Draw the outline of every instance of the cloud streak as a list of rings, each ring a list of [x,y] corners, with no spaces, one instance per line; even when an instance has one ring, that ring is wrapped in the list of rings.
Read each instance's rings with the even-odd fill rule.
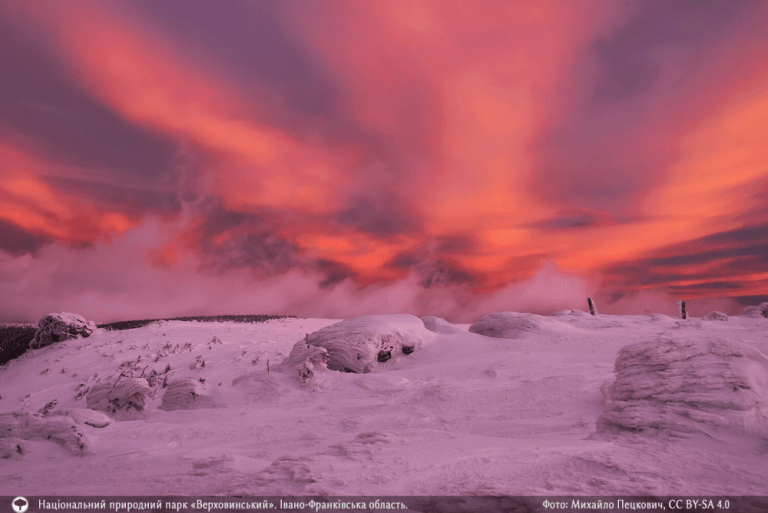
[[[154,277],[171,288],[156,307],[181,316],[197,308],[238,304],[221,298],[227,289],[268,291],[265,301],[251,299],[248,307],[341,317],[367,309],[440,313],[462,319],[490,308],[564,309],[588,293],[618,312],[645,305],[638,296],[668,303],[675,298],[730,298],[730,307],[765,293],[763,230],[768,218],[768,148],[768,80],[764,73],[768,8],[762,2],[674,4],[663,2],[487,2],[475,7],[461,2],[393,1],[362,8],[340,0],[309,5],[274,2],[220,6],[167,2],[35,4],[14,1],[2,4],[0,72],[17,79],[0,84],[0,249],[7,269],[25,268],[23,281],[5,273],[4,283],[17,288],[30,279],[40,290],[68,290],[77,308],[89,310],[88,299],[115,306],[92,308],[100,316],[141,309],[129,282],[112,289],[108,271],[86,281],[70,264],[53,274],[53,262],[93,258],[88,265],[110,270],[135,248],[133,265],[124,267],[147,287]],[[35,318],[42,300],[29,297],[2,314]],[[541,280],[572,282],[573,295],[560,296]],[[60,286],[55,281],[84,283],[82,291]]]

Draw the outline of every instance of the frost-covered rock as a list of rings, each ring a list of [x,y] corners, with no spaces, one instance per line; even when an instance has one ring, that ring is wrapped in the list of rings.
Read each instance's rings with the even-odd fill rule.
[[[18,450],[20,454],[24,452],[24,446],[18,440],[51,440],[58,443],[74,454],[80,455],[89,452],[91,444],[82,427],[71,417],[64,415],[43,416],[26,412],[13,412],[0,415],[0,440],[7,439],[3,444],[0,452],[4,453],[9,449]]]
[[[304,385],[311,389],[319,389],[318,374],[328,370],[328,365],[330,358],[327,350],[323,347],[311,345],[303,340],[296,343],[292,349],[288,357],[278,366],[278,370],[285,372],[294,372],[299,381]]]
[[[149,395],[150,388],[146,379],[140,378],[132,378],[122,376],[118,378],[100,381],[91,388],[86,397],[88,408],[105,412],[111,415],[121,412],[140,412],[144,410],[146,400]]]
[[[469,332],[491,337],[513,339],[522,337],[527,333],[574,333],[582,331],[559,320],[534,314],[513,312],[502,312],[488,315],[478,320],[469,328]],[[589,314],[584,314],[590,318]]]
[[[185,410],[212,407],[214,402],[207,385],[199,379],[191,378],[172,381],[168,385],[166,391],[162,398],[162,403],[161,408],[165,410]]]
[[[630,344],[619,351],[615,364],[615,382],[604,385],[605,407],[597,425],[602,430],[617,428],[634,431],[661,430],[676,434],[704,432],[719,428],[738,429],[768,437],[768,357],[753,347],[742,343],[713,340],[681,341],[675,339]]]
[[[717,311],[713,311],[702,317],[703,320],[712,321],[727,321],[728,317],[725,313]]]
[[[406,314],[395,314],[391,315],[374,315],[345,320],[309,334],[305,341],[307,345],[326,348],[328,355],[328,368],[332,370],[359,373],[371,372],[392,359],[396,359],[403,355],[407,355],[420,349],[435,338],[435,334],[427,329],[420,318]]]
[[[84,337],[89,337],[96,328],[94,321],[88,321],[78,314],[64,313],[52,313],[47,315],[40,319],[35,336],[30,343],[30,347],[34,349],[43,347],[58,342],[74,338],[81,334]]]
[[[423,322],[425,327],[430,331],[441,334],[445,334],[458,333],[463,331],[458,328],[444,319],[433,316],[425,316],[420,318]]]
[[[746,317],[757,318],[763,317],[764,318],[768,317],[768,302],[763,302],[756,306],[751,306],[744,309],[744,314]]]

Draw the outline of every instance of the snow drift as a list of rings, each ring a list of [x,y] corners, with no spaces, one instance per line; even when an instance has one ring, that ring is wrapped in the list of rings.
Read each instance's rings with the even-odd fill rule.
[[[621,429],[634,431],[661,430],[678,435],[695,432],[710,433],[721,428],[742,430],[768,438],[768,357],[755,348],[739,342],[706,339],[693,341],[679,340],[664,340],[636,343],[622,348],[618,353],[615,364],[615,382],[603,386],[605,401],[604,410],[598,422],[599,430]]]
[[[728,317],[725,313],[717,311],[713,311],[702,317],[703,320],[712,321],[727,321]]]
[[[146,379],[126,377],[121,375],[114,380],[103,380],[95,384],[89,391],[86,398],[87,405],[90,409],[103,411],[111,415],[115,415],[119,412],[130,413],[143,411],[150,392],[150,388]]]
[[[512,339],[520,338],[527,333],[547,333],[551,334],[562,333],[579,333],[581,330],[558,320],[536,314],[512,312],[502,312],[488,315],[478,320],[469,328],[470,332],[490,337]],[[569,311],[568,315],[573,315],[573,311]],[[590,315],[582,312],[585,316],[590,317]]]
[[[752,318],[764,318],[768,317],[768,302],[763,302],[756,306],[751,306],[744,309],[744,316]]]
[[[365,373],[373,371],[386,362],[414,352],[433,340],[436,334],[427,329],[420,318],[406,314],[394,314],[392,315],[374,315],[345,320],[309,334],[304,342],[305,345],[326,348],[328,355],[327,369],[357,373]]]
[[[462,333],[463,331],[447,321],[445,319],[433,316],[425,316],[420,318],[428,330],[439,334],[443,334]]]
[[[77,410],[72,415],[64,411],[49,415],[35,414],[27,412],[16,412],[0,414],[0,458],[9,458],[17,455],[23,455],[26,451],[25,440],[52,440],[67,449],[73,454],[80,455],[88,453],[92,444],[81,425],[86,424],[98,427],[104,427],[110,423],[99,418],[97,412],[93,415]]]
[[[79,335],[85,337],[89,337],[96,328],[94,321],[88,321],[80,315],[62,312],[48,314],[41,319],[38,324],[38,329],[33,339],[30,343],[30,347],[34,349],[44,347],[53,343],[77,337]]]
[[[198,378],[188,378],[173,381],[168,384],[167,389],[162,398],[161,409],[168,411],[177,410],[184,410],[210,407],[214,406],[214,400],[204,379]]]

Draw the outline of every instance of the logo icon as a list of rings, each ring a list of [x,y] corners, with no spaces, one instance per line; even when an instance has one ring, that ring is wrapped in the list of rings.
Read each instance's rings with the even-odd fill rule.
[[[12,509],[17,513],[24,513],[28,510],[29,506],[29,501],[24,497],[20,496],[13,499],[12,504]]]

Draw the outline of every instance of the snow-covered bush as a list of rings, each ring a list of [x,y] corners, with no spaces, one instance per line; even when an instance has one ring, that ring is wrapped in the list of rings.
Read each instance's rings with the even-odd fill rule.
[[[728,317],[725,313],[717,311],[713,311],[703,316],[702,320],[715,321],[727,321]]]
[[[751,306],[744,309],[744,315],[748,317],[757,318],[763,317],[764,318],[768,317],[768,302],[763,302],[756,306]]]
[[[488,315],[478,320],[469,328],[469,332],[491,337],[512,339],[519,338],[526,333],[568,333],[579,332],[579,329],[558,320],[534,314],[513,312],[502,312]],[[588,313],[584,315],[591,317]]]
[[[34,349],[44,347],[51,344],[65,340],[74,338],[81,334],[84,337],[89,337],[97,327],[93,321],[88,321],[80,315],[62,312],[48,314],[40,319],[35,336],[30,343],[30,347]]]
[[[398,358],[418,350],[434,339],[435,334],[427,329],[420,318],[406,314],[395,314],[391,315],[374,315],[345,320],[309,334],[305,341],[307,345],[326,348],[328,355],[328,368],[332,370],[359,373],[371,372],[389,360]]]
[[[150,388],[146,379],[120,376],[114,379],[103,380],[95,384],[89,391],[86,397],[88,408],[105,412],[111,415],[121,412],[140,412],[144,410],[146,400],[150,392]]]
[[[212,407],[214,403],[207,385],[199,378],[187,378],[173,381],[168,384],[166,391],[162,398],[162,402],[161,409],[168,410],[185,410]]]
[[[634,431],[661,430],[678,434],[722,428],[741,429],[768,437],[768,357],[753,347],[742,343],[713,340],[682,341],[676,340],[660,340],[633,344],[620,349],[615,364],[615,382],[602,386],[606,405],[598,423],[600,430],[616,428]]]
[[[10,458],[15,453],[22,454],[26,451],[22,440],[51,440],[60,444],[74,454],[86,454],[90,449],[90,441],[81,426],[71,417],[67,415],[58,415],[44,416],[40,414],[34,414],[27,412],[13,412],[0,415],[0,446],[0,457]]]

